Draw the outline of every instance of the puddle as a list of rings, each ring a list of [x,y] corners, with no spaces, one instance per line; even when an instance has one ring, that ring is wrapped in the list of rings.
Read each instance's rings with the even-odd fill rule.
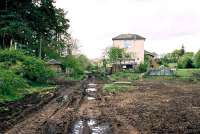
[[[96,92],[98,90],[95,88],[90,88],[86,89],[86,92]]]
[[[71,131],[71,133],[69,134],[110,134],[112,132],[111,129],[111,125],[108,123],[107,122],[103,123],[97,123],[99,122],[95,119],[91,119],[85,120],[86,119],[82,119],[77,121],[73,124]]]
[[[64,95],[63,98],[65,102],[68,98],[68,95]]]
[[[89,97],[88,95],[87,100],[95,100],[97,98],[93,97]]]
[[[86,96],[85,96],[87,100],[96,100],[95,96],[96,96],[97,89],[95,88],[96,86],[96,84],[91,83],[87,85],[89,86],[87,87],[89,88],[85,89],[86,92]]]

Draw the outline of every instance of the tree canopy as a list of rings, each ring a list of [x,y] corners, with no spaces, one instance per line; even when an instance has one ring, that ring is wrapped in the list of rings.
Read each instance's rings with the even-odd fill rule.
[[[48,57],[49,50],[53,50],[57,53],[60,54],[65,46],[65,42],[64,38],[69,35],[67,31],[69,27],[69,20],[65,18],[66,14],[63,9],[57,8],[53,5],[54,1],[52,0],[5,0],[1,1],[0,12],[0,48],[7,48],[16,47],[24,50],[28,53],[32,54],[36,56]]]

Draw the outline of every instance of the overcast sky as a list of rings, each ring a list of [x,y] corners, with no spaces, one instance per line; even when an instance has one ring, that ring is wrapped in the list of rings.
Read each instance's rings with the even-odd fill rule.
[[[146,38],[145,45],[146,50],[160,54],[169,52],[177,48],[180,48],[183,43],[187,51],[197,51],[200,47],[200,7],[199,9],[200,1],[198,0],[56,0],[56,6],[63,8],[68,12],[67,16],[70,20],[70,24],[71,26],[69,30],[73,37],[78,39],[81,47],[81,51],[85,54],[90,58],[97,58],[102,56],[102,51],[107,47],[112,45],[112,38],[120,34],[129,33],[138,34]]]

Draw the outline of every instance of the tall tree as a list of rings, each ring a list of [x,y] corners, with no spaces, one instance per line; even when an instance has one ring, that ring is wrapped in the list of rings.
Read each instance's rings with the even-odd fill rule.
[[[17,44],[17,47],[21,49],[25,49],[28,53],[43,57],[48,56],[48,51],[49,49],[53,50],[57,53],[61,53],[60,52],[64,46],[64,37],[68,35],[67,31],[69,27],[69,20],[65,18],[66,13],[61,9],[56,8],[53,4],[55,2],[52,0],[6,0],[3,2],[1,2],[0,15],[0,48],[8,48],[12,47],[12,43]]]

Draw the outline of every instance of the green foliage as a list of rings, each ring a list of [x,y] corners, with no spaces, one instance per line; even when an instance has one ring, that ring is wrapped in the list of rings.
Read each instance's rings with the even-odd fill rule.
[[[23,52],[14,50],[15,49],[8,50],[10,49],[6,49],[4,50],[0,50],[0,62],[8,62],[8,61],[12,63],[16,63],[18,61],[23,61],[25,56]]]
[[[91,69],[91,64],[89,60],[86,56],[82,55],[78,56],[69,55],[66,57],[61,59],[62,65],[62,69],[67,71],[68,76],[65,78],[68,80],[80,80],[84,78],[84,72],[90,69]]]
[[[29,56],[26,56],[23,52],[16,50],[11,50],[5,49],[7,50],[1,50],[0,53],[0,65],[1,67],[6,69],[11,70],[17,74],[21,74],[27,79],[33,81],[45,82],[46,80],[54,75],[53,71],[50,70],[47,66],[45,62],[37,58]]]
[[[90,62],[88,58],[84,55],[80,55],[78,58],[79,61],[81,65],[84,70],[88,69],[91,63]]]
[[[63,65],[65,68],[72,69],[73,73],[73,74],[77,75],[75,74],[83,74],[84,70],[84,69],[80,63],[77,57],[70,55],[68,56],[67,56],[63,63]]]
[[[163,56],[160,60],[160,61],[162,65],[168,65],[168,63],[177,63],[181,57],[185,54],[184,46],[183,45],[181,49],[177,49],[175,50],[171,53],[169,53]]]
[[[125,71],[121,72],[115,73],[110,76],[110,80],[113,81],[132,81],[140,79],[139,78],[139,76],[140,74],[132,72],[126,72]]]
[[[133,89],[133,87],[129,85],[117,84],[105,84],[103,88],[106,92],[116,93],[117,92],[124,92],[130,90],[132,87]]]
[[[194,60],[194,64],[196,68],[200,68],[200,49],[195,55]]]
[[[193,68],[194,67],[193,62],[193,53],[187,53],[185,54],[179,59],[178,64],[178,68]]]
[[[20,76],[15,74],[14,72],[10,71],[0,68],[0,94],[3,95],[14,95],[17,90],[22,89],[28,87],[28,85],[26,81]]]
[[[108,52],[108,56],[110,61],[113,62],[117,61],[119,58],[123,58],[124,52],[124,50],[119,48],[113,47],[111,47]]]
[[[46,82],[48,78],[52,77],[54,76],[54,72],[48,68],[44,61],[41,60],[33,57],[26,57],[23,63],[23,72],[22,72],[25,78],[29,79],[28,80],[40,82]]]
[[[149,63],[147,62],[143,62],[145,63],[140,63],[136,69],[136,72],[139,73],[143,73],[147,71],[149,66]]]
[[[200,69],[178,69],[176,72],[176,76],[181,77],[192,77],[194,73],[200,73]]]
[[[41,43],[42,57],[46,57],[53,56],[48,52],[51,50],[60,54],[64,47],[65,42],[64,38],[69,36],[67,32],[69,25],[69,20],[65,18],[66,14],[63,9],[57,8],[54,5],[54,0],[41,0],[37,1],[25,0],[18,1],[9,0],[5,0],[1,2],[0,17],[0,48],[12,48],[15,43],[18,49],[22,49],[26,51],[26,53],[33,54],[31,55],[39,56],[40,45]]]

